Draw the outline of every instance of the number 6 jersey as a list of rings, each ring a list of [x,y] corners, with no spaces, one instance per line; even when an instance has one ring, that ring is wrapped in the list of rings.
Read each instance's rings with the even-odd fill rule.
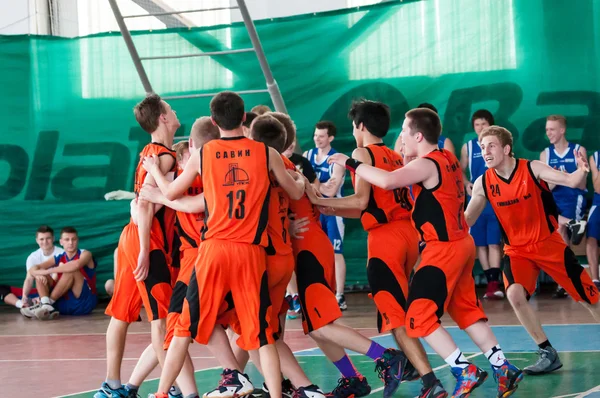
[[[234,242],[251,244],[266,247],[268,243],[267,229],[270,186],[269,169],[269,148],[263,143],[257,142],[241,136],[239,137],[225,137],[208,142],[201,148],[201,173],[204,189],[206,207],[205,218],[205,227],[202,234],[202,240],[216,239]]]

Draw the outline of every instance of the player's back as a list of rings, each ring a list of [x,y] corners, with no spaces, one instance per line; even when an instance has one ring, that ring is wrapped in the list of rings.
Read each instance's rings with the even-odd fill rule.
[[[196,248],[199,246],[201,239],[201,230],[204,224],[204,213],[188,213],[176,211],[178,230],[181,242],[181,246],[180,250],[184,250],[190,248]],[[203,191],[202,178],[198,174],[192,183],[192,185],[184,192],[184,196],[195,196],[200,195]]]
[[[202,240],[217,239],[233,242],[267,246],[268,241],[266,231],[267,227],[270,186],[269,169],[269,149],[265,144],[242,137],[224,137],[206,143],[201,150],[201,172],[204,189],[206,208],[205,226],[202,236]]]
[[[557,230],[558,211],[551,192],[546,182],[538,180],[534,175],[529,161],[524,159],[517,159],[515,168],[509,179],[505,179],[497,174],[495,170],[489,168],[482,178],[482,183],[486,197],[491,204],[501,225],[505,243],[511,246],[523,246],[536,243],[547,238]]]
[[[413,185],[413,192],[415,200],[412,216],[413,224],[420,234],[423,241],[440,241],[447,242],[459,240],[468,236],[468,228],[464,216],[464,209],[465,191],[462,174],[459,162],[455,155],[444,149],[437,149],[422,157],[435,163],[439,177],[439,183],[434,187],[430,189],[425,188],[422,183]]]
[[[270,243],[267,249],[268,254],[286,255],[292,253],[291,241],[289,235],[289,221],[288,214],[290,202],[289,196],[276,180],[274,176],[271,176],[270,200],[269,205],[269,218],[267,230]],[[281,155],[284,165],[287,170],[296,171],[295,165],[286,157]]]
[[[409,191],[409,187],[404,187],[391,190],[386,190],[373,185],[372,184],[367,208],[361,213],[361,222],[365,230],[368,231],[393,221],[405,220],[409,220],[414,203]],[[365,148],[370,155],[372,166],[391,172],[402,167],[403,163],[402,157],[394,151],[382,143],[365,146]],[[352,172],[352,181],[355,185],[355,174]]]

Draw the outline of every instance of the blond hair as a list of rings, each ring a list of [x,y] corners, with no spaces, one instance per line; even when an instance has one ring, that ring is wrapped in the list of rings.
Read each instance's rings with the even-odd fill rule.
[[[567,122],[566,117],[565,117],[561,115],[550,115],[545,119],[548,121],[555,121],[559,122],[562,126],[562,127],[566,129],[567,125]]]
[[[513,147],[513,138],[511,132],[506,129],[506,128],[495,125],[493,125],[483,129],[479,137],[479,143],[487,136],[492,136],[497,137],[500,143],[503,147],[508,145],[510,148],[510,152],[509,156],[514,158]]]
[[[190,136],[194,144],[194,147],[198,149],[202,147],[205,143],[214,139],[220,138],[219,128],[213,124],[210,117],[204,116],[206,117],[201,117],[196,120],[193,125],[190,134]]]
[[[189,151],[189,142],[186,140],[178,142],[177,143],[173,145],[172,149],[176,152],[176,158],[179,163],[183,158],[185,151]]]
[[[264,105],[257,105],[251,109],[251,112],[255,113],[260,116],[268,112],[271,112],[271,110],[268,106]]]

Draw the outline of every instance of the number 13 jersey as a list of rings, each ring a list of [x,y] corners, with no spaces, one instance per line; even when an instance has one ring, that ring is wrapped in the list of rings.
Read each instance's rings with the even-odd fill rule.
[[[450,152],[444,149],[431,151],[424,158],[432,161],[436,166],[440,182],[434,187],[430,189],[425,188],[422,183],[413,185],[413,190],[415,201],[412,217],[414,225],[421,235],[423,241],[440,241],[447,242],[459,240],[467,236],[469,232],[464,216],[465,191],[461,167],[456,157]]]
[[[201,150],[201,162],[200,169],[203,182],[206,208],[205,215],[205,227],[202,234],[202,240],[216,239],[240,243],[246,243],[266,247],[268,243],[267,232],[270,185],[269,170],[269,148],[263,143],[257,142],[244,137],[225,137],[206,143]]]
[[[410,212],[413,206],[413,201],[410,195],[408,186],[392,190],[386,190],[373,185],[372,184],[367,208],[361,213],[361,222],[365,232],[394,221],[410,219]],[[371,166],[391,172],[402,167],[403,163],[402,157],[394,151],[382,143],[369,145],[365,147],[369,154],[371,159]],[[355,174],[352,172],[352,182],[356,190]]]

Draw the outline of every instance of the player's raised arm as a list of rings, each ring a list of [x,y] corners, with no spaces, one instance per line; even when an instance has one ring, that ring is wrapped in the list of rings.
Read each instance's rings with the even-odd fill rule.
[[[473,185],[471,199],[469,203],[465,212],[465,219],[470,228],[476,221],[484,209],[487,204],[487,198],[485,194],[482,182],[482,176],[480,176]]]
[[[355,172],[357,176],[374,185],[387,190],[408,186],[430,179],[433,175],[437,175],[437,170],[435,164],[428,160],[419,158],[412,161],[404,167],[390,172],[365,164],[340,153],[337,153],[330,156],[328,162],[343,165],[348,169]]]
[[[550,184],[560,185],[572,188],[576,188],[584,184],[587,175],[589,171],[589,166],[585,157],[581,152],[574,151],[578,168],[574,173],[567,173],[554,169],[540,161],[531,161],[531,168],[536,178],[543,180]]]
[[[301,175],[296,173],[299,178],[295,179],[287,172],[280,154],[273,148],[269,147],[269,168],[273,173],[276,179],[281,186],[288,194],[292,200],[298,200],[304,195],[304,181]]]
[[[326,198],[318,197],[311,189],[307,189],[307,195],[313,204],[320,206],[330,207],[335,209],[344,210],[365,210],[369,201],[371,186],[365,179],[358,176],[357,175],[355,183],[355,194],[340,198]],[[370,165],[371,161],[366,149],[362,148],[356,148],[353,153],[353,158],[361,162],[366,165]],[[336,212],[335,215],[341,215]],[[336,168],[341,166],[336,165]]]
[[[198,173],[200,162],[200,158],[199,151],[192,151],[190,158],[186,164],[184,169],[181,175],[171,182],[166,176],[168,169],[165,172],[162,166],[162,161],[160,166],[156,156],[151,157],[147,157],[144,159],[143,166],[153,178],[157,185],[168,200],[173,200],[183,195],[183,194],[192,184]]]

